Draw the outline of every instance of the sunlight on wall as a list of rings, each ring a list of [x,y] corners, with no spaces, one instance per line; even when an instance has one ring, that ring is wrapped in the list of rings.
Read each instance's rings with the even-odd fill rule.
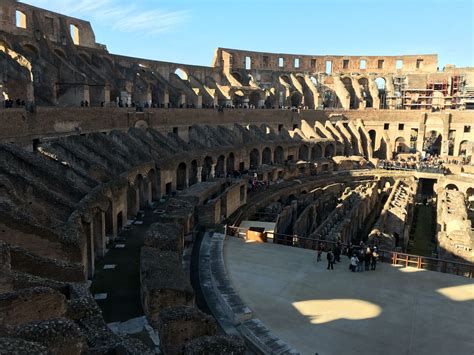
[[[453,286],[451,287],[441,288],[437,290],[437,292],[446,297],[454,301],[465,301],[474,300],[474,284],[469,284],[467,285]]]
[[[297,302],[293,303],[293,306],[303,315],[309,318],[312,324],[321,324],[341,319],[356,320],[374,318],[380,315],[382,311],[381,307],[370,302],[354,299],[331,299],[329,300],[312,300]]]

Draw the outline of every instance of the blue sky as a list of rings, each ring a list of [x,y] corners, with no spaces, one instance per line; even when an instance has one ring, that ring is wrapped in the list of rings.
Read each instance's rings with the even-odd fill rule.
[[[474,66],[474,0],[265,0],[63,0],[26,0],[22,2],[91,21],[97,41],[106,45],[111,53],[143,58],[210,66],[215,48],[222,47],[281,53],[305,54],[366,55],[439,54],[439,68],[449,63],[458,66]]]

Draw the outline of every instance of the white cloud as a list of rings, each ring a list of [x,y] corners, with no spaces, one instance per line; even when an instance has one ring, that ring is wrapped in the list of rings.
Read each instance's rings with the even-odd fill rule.
[[[189,11],[185,10],[175,11],[166,11],[159,9],[144,9],[129,1],[119,0],[25,0],[24,2],[29,4],[73,17],[90,20],[94,23],[99,23],[109,25],[115,30],[122,32],[133,33],[141,35],[155,35],[171,31],[178,26],[186,21],[189,15]]]

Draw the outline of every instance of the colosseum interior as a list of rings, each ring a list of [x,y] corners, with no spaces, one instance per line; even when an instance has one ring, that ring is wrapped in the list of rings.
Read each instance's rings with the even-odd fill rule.
[[[357,336],[356,328],[393,331],[401,336],[375,343],[389,354],[473,354],[474,172],[474,67],[438,66],[437,54],[390,56],[319,56],[255,52],[217,47],[210,67],[135,58],[109,53],[105,45],[97,43],[90,22],[16,2],[0,2],[0,250],[1,254],[0,353],[32,354],[236,354],[333,353],[341,340]],[[352,279],[346,254],[356,249],[348,244],[378,247],[378,269],[356,278],[359,287],[388,287],[361,305],[338,303],[337,308],[349,307],[349,315],[326,314],[301,306],[297,294],[283,302],[284,289],[301,287],[291,283],[307,274],[333,288],[325,270],[327,251],[342,251],[343,265],[334,275],[343,284]],[[407,303],[419,302],[408,290],[426,294],[428,305],[414,310],[424,316],[410,323],[411,311],[394,320],[389,305],[408,297]],[[433,323],[433,312],[447,324],[419,331],[407,351],[405,330]],[[331,307],[326,302],[355,297],[314,290],[315,307]],[[382,316],[353,315],[353,309],[374,303],[387,304]],[[322,322],[325,318],[351,330],[333,335]],[[373,338],[359,335],[360,348],[353,348],[352,354],[373,354],[363,346]],[[321,245],[324,260],[317,264],[314,254]],[[277,277],[292,274],[284,288]],[[297,319],[278,310],[299,311]],[[392,284],[407,289],[401,295]],[[314,328],[298,328],[302,322]]]

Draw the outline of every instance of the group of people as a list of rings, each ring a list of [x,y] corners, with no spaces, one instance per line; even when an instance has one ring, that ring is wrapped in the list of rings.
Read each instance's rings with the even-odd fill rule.
[[[360,272],[364,271],[375,270],[379,256],[378,247],[369,245],[367,246],[362,242],[357,246],[355,246],[350,242],[345,251],[350,261],[349,268],[352,272]],[[326,255],[327,261],[327,269],[330,270],[334,269],[334,263],[341,263],[341,255],[343,252],[342,244],[338,241],[335,246],[328,251]],[[325,249],[325,244],[321,242],[318,246],[316,251],[317,257],[317,262],[322,261],[322,254]]]
[[[10,99],[6,99],[4,102],[4,107],[7,108],[20,107],[24,107],[26,104],[24,100],[16,99],[18,100],[14,101]]]

